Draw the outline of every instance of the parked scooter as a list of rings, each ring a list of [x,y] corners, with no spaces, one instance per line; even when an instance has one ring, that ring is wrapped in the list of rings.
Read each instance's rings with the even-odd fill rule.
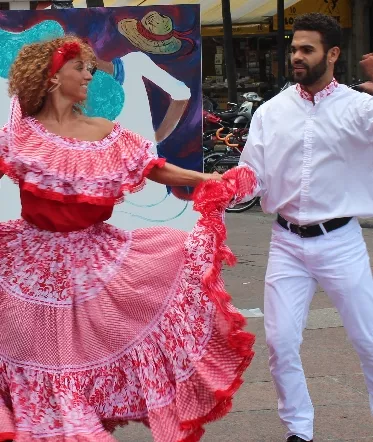
[[[242,129],[249,128],[253,114],[263,101],[263,98],[254,92],[248,92],[242,95],[243,101],[241,105],[239,106],[233,103],[228,103],[231,107],[227,110],[221,112],[208,110],[204,108],[203,114],[204,120],[204,133],[215,131],[222,127],[227,128],[226,135],[233,129]],[[211,105],[207,107],[211,110]]]
[[[255,112],[260,105],[263,101],[263,98],[258,95],[257,93],[253,92],[248,92],[241,95],[244,100],[238,111],[237,116],[234,121],[232,127],[235,131],[235,129],[248,129],[250,125],[252,117]]]

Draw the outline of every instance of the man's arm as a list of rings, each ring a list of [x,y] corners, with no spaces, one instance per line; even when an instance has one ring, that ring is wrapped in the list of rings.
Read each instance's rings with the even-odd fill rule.
[[[252,195],[248,195],[247,200],[263,194],[265,190],[264,179],[264,171],[265,173],[264,160],[263,131],[261,113],[259,108],[254,115],[251,122],[248,139],[242,152],[239,163],[239,167],[248,167],[254,172],[257,181],[257,185]]]

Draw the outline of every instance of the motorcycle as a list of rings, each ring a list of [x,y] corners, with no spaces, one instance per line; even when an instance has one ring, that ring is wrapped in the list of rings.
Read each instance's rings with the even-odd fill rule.
[[[244,100],[237,113],[237,116],[234,120],[233,125],[233,129],[248,129],[251,123],[252,118],[255,112],[262,103],[264,99],[257,94],[258,93],[252,92],[247,92],[242,95],[243,100]]]
[[[222,111],[213,110],[213,103],[204,97],[204,108],[203,112],[204,124],[204,131],[210,131],[219,129],[220,127],[224,127],[228,129],[249,128],[253,114],[262,102],[264,99],[254,92],[247,92],[241,96],[243,100],[242,104],[238,105],[234,103],[228,103],[229,109]]]

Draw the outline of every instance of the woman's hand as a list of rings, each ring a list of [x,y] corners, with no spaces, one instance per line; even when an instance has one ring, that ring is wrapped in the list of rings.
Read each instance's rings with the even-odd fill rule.
[[[218,181],[222,181],[222,175],[217,172],[213,172],[215,173],[205,173],[204,176],[204,181],[211,180]]]

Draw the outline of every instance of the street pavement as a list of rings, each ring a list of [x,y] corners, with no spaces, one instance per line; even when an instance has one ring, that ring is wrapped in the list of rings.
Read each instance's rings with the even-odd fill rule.
[[[358,358],[347,338],[339,317],[326,295],[320,289],[314,297],[302,347],[302,358],[310,392],[315,408],[315,442],[335,441],[373,442],[373,418],[370,414],[367,394]],[[255,357],[245,376],[245,383],[236,396],[232,411],[222,420],[207,426],[203,442],[284,442],[284,430],[277,415],[277,404],[275,390],[271,380],[267,364],[268,354],[265,342],[263,322],[263,318],[249,318],[247,329],[256,334]],[[270,235],[272,216],[264,215],[259,207],[242,214],[229,214],[226,219],[229,233],[228,243],[238,258],[238,265],[224,270],[227,289],[231,293],[234,305],[240,309],[263,309],[263,290]],[[139,424],[131,424],[114,435],[122,442],[151,442],[152,438],[149,430]],[[373,220],[366,220],[361,222],[371,257],[373,258]]]

